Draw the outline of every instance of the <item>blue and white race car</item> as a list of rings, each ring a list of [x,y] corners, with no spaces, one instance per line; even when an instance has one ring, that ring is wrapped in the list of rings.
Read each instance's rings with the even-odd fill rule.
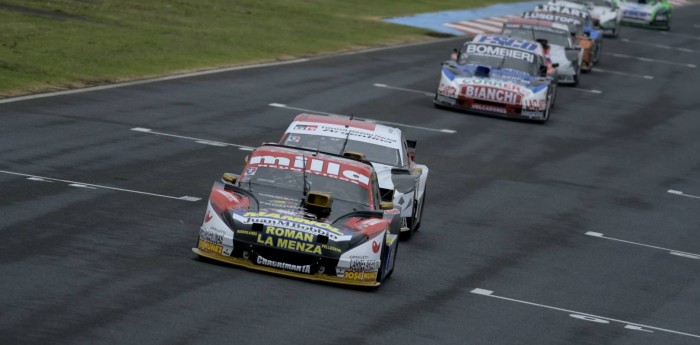
[[[456,58],[443,63],[440,80],[434,102],[438,106],[485,114],[543,122],[549,119],[551,110],[555,102],[557,86],[556,79],[547,73],[555,73],[557,65],[548,65],[541,45],[537,42],[497,35],[477,35],[473,40],[465,43],[462,49],[456,50]]]

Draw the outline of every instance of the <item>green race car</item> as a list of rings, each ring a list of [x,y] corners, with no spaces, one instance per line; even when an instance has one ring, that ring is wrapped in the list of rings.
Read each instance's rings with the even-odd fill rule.
[[[666,0],[636,0],[632,1],[621,1],[622,17],[622,23],[626,25],[665,30],[670,30],[672,11],[672,5]]]

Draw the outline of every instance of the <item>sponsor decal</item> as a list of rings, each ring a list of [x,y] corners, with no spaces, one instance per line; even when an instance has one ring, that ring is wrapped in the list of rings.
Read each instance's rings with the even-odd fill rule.
[[[579,26],[583,24],[582,20],[577,18],[564,16],[551,13],[541,12],[523,12],[523,18],[538,19],[542,20],[551,21]]]
[[[547,100],[545,99],[527,99],[525,103],[525,107],[529,109],[540,110],[546,110],[547,104]]]
[[[586,19],[588,17],[588,13],[575,8],[565,6],[547,5],[540,5],[536,6],[536,11],[548,12],[552,12],[574,16]]]
[[[313,234],[295,230],[272,226],[267,226],[263,234],[257,234],[256,242],[260,244],[312,254],[320,255],[322,252],[322,248],[338,252],[341,250],[329,245],[321,245],[315,242],[315,235]]]
[[[369,186],[370,177],[362,173],[351,169],[346,165],[314,158],[301,156],[293,156],[294,161],[293,163],[289,157],[281,156],[258,155],[251,158],[249,164],[282,169],[292,167],[300,170],[304,168],[304,161],[306,157],[306,171],[324,176],[332,177],[366,186]]]
[[[499,88],[520,93],[527,93],[528,89],[518,85],[505,82],[497,80],[481,78],[468,78],[464,79],[464,83],[469,84],[474,84],[479,85],[490,86]]]
[[[507,114],[507,110],[503,107],[496,106],[492,105],[487,105],[476,103],[472,105],[472,109],[480,111],[483,111],[495,113]]]
[[[296,265],[275,261],[266,259],[261,256],[257,256],[256,262],[257,264],[274,268],[300,273],[311,274],[311,265]]]
[[[447,84],[441,84],[438,89],[438,94],[445,95],[443,96],[453,97],[453,98],[457,96],[457,88],[451,85]]]
[[[515,92],[486,86],[468,85],[463,85],[461,89],[461,95],[473,99],[479,99],[509,104],[521,104],[522,100],[522,95]]]
[[[350,260],[349,269],[353,271],[360,272],[369,272],[376,271],[380,268],[381,262],[380,260]]]
[[[453,98],[448,97],[441,95],[438,94],[436,97],[436,101],[440,103],[443,103],[451,105],[451,106],[455,106],[456,104],[456,100]]]
[[[374,241],[372,243],[372,250],[374,253],[378,253],[380,249],[380,246],[378,242]]]
[[[537,43],[531,41],[514,38],[498,36],[492,36],[482,35],[477,42],[486,43],[509,47],[522,49],[534,52],[539,47]]]
[[[311,125],[303,124],[299,124],[294,127],[295,130],[316,131],[318,127],[318,125]]]
[[[238,234],[252,236],[256,237],[260,234],[258,232],[250,230],[240,229],[235,231]]]
[[[307,135],[327,136],[333,138],[344,139],[348,137],[354,140],[395,148],[400,148],[401,144],[399,135],[391,135],[397,133],[387,131],[377,127],[376,130],[360,129],[353,127],[346,127],[343,125],[321,124],[304,124],[298,123],[287,132],[292,133],[301,133]],[[297,128],[301,126],[316,126],[314,133],[306,133],[307,131]],[[287,142],[292,142],[292,136],[287,138]],[[296,136],[295,140],[301,140],[301,136]]]
[[[377,277],[377,272],[359,272],[346,270],[343,275],[343,278],[352,280],[365,281],[376,281]]]
[[[257,170],[257,168],[255,167],[250,167],[246,168],[246,175],[255,175],[255,174]]]
[[[205,215],[204,219],[204,223],[208,223],[213,217],[210,212],[209,209]]]
[[[640,11],[630,10],[626,10],[623,12],[623,16],[628,17],[645,18],[652,15],[650,13]]]
[[[288,138],[288,142],[296,143],[300,142],[301,136],[297,135],[290,135]]]
[[[395,214],[399,214],[400,212],[400,210],[396,208],[394,208],[390,210],[384,210],[384,214],[390,215]]]
[[[544,112],[542,111],[536,111],[526,110],[522,110],[521,114],[522,116],[531,117],[544,117]]]
[[[534,54],[520,50],[483,44],[469,44],[467,47],[466,53],[471,54],[485,55],[492,56],[503,56],[516,59],[527,61],[533,63],[535,58]]]
[[[210,226],[206,228],[200,228],[199,235],[200,239],[209,242],[216,244],[222,244],[223,242],[224,236],[226,232],[223,230],[215,228]]]
[[[219,254],[221,255],[223,251],[223,246],[205,241],[201,239],[198,242],[198,248],[204,251]]]
[[[324,235],[345,235],[343,232],[327,223],[320,222],[308,219],[287,215],[283,215],[275,213],[270,213],[263,211],[258,212],[247,212],[242,216],[249,218],[243,222],[247,224],[254,223],[261,223],[265,225],[274,225],[301,231],[311,233],[315,235],[319,234]]]

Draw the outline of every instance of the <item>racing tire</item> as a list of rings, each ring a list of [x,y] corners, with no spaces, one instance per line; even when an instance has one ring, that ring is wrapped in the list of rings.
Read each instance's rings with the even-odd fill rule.
[[[413,229],[413,225],[412,220],[408,219],[406,219],[406,226],[410,229],[407,231],[403,231],[399,233],[399,240],[404,241],[410,240],[412,236],[414,230]]]

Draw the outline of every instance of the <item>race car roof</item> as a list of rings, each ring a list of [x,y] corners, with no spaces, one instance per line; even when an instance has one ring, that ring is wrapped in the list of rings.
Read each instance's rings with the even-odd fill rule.
[[[523,27],[527,29],[531,28],[535,30],[541,30],[552,31],[553,28],[556,31],[562,31],[568,35],[569,30],[568,26],[564,24],[557,22],[543,20],[523,18],[511,18],[504,24],[504,28],[519,28]]]
[[[285,133],[322,136],[345,139],[346,137],[356,141],[359,141],[397,149],[401,149],[402,145],[402,135],[399,129],[356,119],[331,117],[318,115],[306,114],[301,114],[296,116],[294,120],[287,129]]]
[[[249,157],[245,174],[251,174],[252,169],[260,167],[266,167],[275,168],[283,170],[291,170],[300,171],[305,170],[309,173],[317,174],[338,179],[352,182],[361,185],[366,188],[371,188],[370,180],[374,170],[371,164],[364,162],[342,157],[292,148],[273,145],[264,145],[253,151]],[[303,161],[305,156],[306,162]]]
[[[573,16],[584,19],[586,19],[591,16],[588,11],[584,9],[581,9],[568,6],[551,5],[547,4],[548,5],[537,5],[534,10],[537,12],[548,12],[564,14]]]
[[[465,44],[473,43],[486,44],[505,47],[507,48],[520,50],[535,54],[540,56],[544,56],[544,50],[541,44],[535,41],[509,37],[501,35],[485,34],[480,34],[475,36],[473,40]]]

